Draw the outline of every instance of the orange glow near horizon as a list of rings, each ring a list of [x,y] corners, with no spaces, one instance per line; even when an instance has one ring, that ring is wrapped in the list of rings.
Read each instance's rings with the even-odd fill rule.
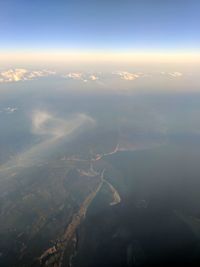
[[[22,53],[12,52],[0,53],[0,63],[7,62],[17,62],[15,63],[24,62],[60,62],[64,63],[71,62],[94,62],[98,63],[108,62],[141,63],[200,63],[200,53],[141,53],[143,52],[135,53],[111,53],[107,52],[103,53],[91,52],[92,53],[86,52],[73,51],[71,52],[48,52],[44,53],[38,52]]]

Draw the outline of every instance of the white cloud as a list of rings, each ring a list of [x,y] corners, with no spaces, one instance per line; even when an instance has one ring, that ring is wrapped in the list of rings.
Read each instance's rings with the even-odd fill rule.
[[[161,72],[161,75],[163,75],[169,78],[181,78],[183,75],[183,73],[177,71],[175,72]]]
[[[18,108],[16,107],[7,107],[2,109],[1,108],[0,113],[2,113],[11,114],[17,112],[18,110]]]
[[[170,75],[168,76],[170,76],[174,78],[178,78],[183,76],[183,73],[179,72],[172,72],[168,74]]]
[[[19,109],[15,107],[8,107],[4,109],[6,113],[13,113],[17,111]]]
[[[99,80],[99,76],[98,78],[97,76],[93,74],[94,75],[90,75],[89,78],[89,80],[94,81]]]
[[[33,113],[32,120],[32,127],[33,133],[40,134],[46,134],[46,130],[45,132],[44,129],[43,129],[46,123],[52,119],[52,116],[48,113],[44,111],[36,111]]]
[[[5,71],[0,72],[0,83],[16,82],[20,81],[31,80],[36,78],[41,77],[52,75],[56,74],[55,73],[55,72],[48,70],[35,70],[31,71],[26,69],[18,68],[14,69],[10,69]]]
[[[16,82],[22,80],[26,77],[27,71],[28,70],[22,69],[11,69],[4,71],[0,73],[0,82],[14,82],[14,81]]]
[[[119,71],[117,72],[113,72],[114,75],[118,75],[122,80],[132,81],[137,79],[144,75],[144,74],[139,72],[137,73],[132,73],[125,71]]]
[[[79,72],[73,72],[69,73],[63,76],[66,78],[72,79],[75,80],[83,80],[83,73]]]
[[[94,74],[90,74],[81,72],[71,72],[67,74],[62,77],[74,80],[79,80],[85,82],[91,81],[95,81],[99,80],[99,77],[98,76]]]

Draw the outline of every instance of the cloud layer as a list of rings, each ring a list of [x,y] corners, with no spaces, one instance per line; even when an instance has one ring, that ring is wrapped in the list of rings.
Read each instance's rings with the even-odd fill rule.
[[[136,80],[144,78],[150,78],[159,79],[159,77],[165,77],[169,79],[180,79],[185,75],[179,71],[165,72],[167,71],[157,72],[150,72],[146,73],[140,72],[130,72],[125,70],[121,71],[117,71],[105,73],[99,72],[95,73],[87,72],[69,72],[65,74],[49,70],[41,69],[43,70],[29,70],[22,68],[17,68],[15,69],[10,69],[0,72],[0,83],[5,83],[32,80],[42,77],[47,77],[51,75],[57,75],[57,77],[64,78],[67,80],[79,81],[84,83],[91,82],[97,82],[102,85],[106,82],[112,81],[114,79],[120,79],[120,80],[133,82]]]

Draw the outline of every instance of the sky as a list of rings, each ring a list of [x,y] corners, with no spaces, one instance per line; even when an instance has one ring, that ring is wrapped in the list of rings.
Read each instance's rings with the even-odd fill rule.
[[[7,0],[5,1],[0,1],[0,53],[8,52],[32,52],[61,51],[68,52],[73,51],[86,52],[135,53],[139,52],[160,53],[200,53],[200,33],[199,29],[200,23],[200,0],[194,0],[98,0],[36,0],[32,1],[22,0]]]

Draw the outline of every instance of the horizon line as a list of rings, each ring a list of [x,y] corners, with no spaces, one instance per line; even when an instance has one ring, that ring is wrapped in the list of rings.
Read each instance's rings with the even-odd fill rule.
[[[110,62],[120,61],[125,62],[187,62],[200,63],[200,52],[187,52],[179,51],[181,52],[162,51],[156,52],[144,51],[124,52],[108,51],[110,50],[104,51],[93,51],[67,50],[69,51],[63,50],[49,50],[45,51],[10,51],[0,52],[0,62],[7,61],[17,61],[21,60],[26,61],[39,61],[43,60],[48,61],[60,61],[62,62],[67,61],[94,62],[92,61],[105,62],[107,61]]]

